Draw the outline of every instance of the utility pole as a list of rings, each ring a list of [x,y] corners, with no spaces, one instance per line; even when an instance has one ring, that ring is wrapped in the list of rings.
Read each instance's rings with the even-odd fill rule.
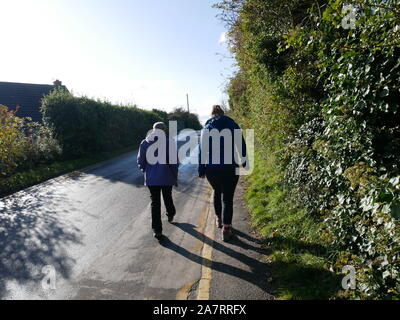
[[[187,93],[187,110],[189,114],[190,112],[189,100],[189,96]]]

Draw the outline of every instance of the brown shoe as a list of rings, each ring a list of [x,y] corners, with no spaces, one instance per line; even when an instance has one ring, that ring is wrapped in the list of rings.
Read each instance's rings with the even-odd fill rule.
[[[225,243],[226,242],[232,239],[233,238],[233,234],[232,229],[231,227],[225,227],[225,225],[222,229],[222,239]]]

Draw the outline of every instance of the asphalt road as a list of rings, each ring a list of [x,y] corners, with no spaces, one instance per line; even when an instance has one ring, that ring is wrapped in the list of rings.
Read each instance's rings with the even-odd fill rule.
[[[215,290],[215,297],[224,298],[219,287],[224,288],[224,277],[220,284],[203,281],[205,269],[204,246],[208,244],[209,250],[221,249],[220,240],[214,240],[215,229],[205,237],[204,232],[210,229],[214,221],[210,207],[210,189],[206,181],[197,177],[197,166],[185,163],[180,167],[179,186],[173,191],[178,214],[173,224],[169,224],[164,216],[163,223],[165,237],[161,243],[153,238],[150,226],[150,200],[148,190],[143,185],[143,175],[136,167],[136,153],[132,152],[94,168],[57,178],[25,190],[0,200],[0,299],[195,299],[200,289],[207,297],[214,298],[211,291]],[[248,283],[246,290],[260,291],[260,286],[252,278],[246,279],[240,271],[244,253],[239,253],[238,260],[232,254],[229,262],[232,266],[217,264],[217,272],[235,277]],[[254,259],[249,262],[257,264],[259,281],[263,283],[263,267]],[[236,291],[235,298],[240,298],[241,288],[229,288]],[[266,299],[262,292],[250,298]],[[210,275],[214,270],[210,260]],[[236,250],[231,248],[228,254]]]

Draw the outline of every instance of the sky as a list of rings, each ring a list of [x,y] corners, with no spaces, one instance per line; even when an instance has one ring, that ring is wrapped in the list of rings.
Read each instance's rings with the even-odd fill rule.
[[[212,105],[221,103],[227,78],[232,74],[233,62],[227,49],[224,26],[217,18],[218,11],[211,6],[218,0],[0,0],[0,13],[2,26],[0,30],[1,47],[0,52],[0,81],[49,84],[58,78],[71,91],[76,95],[84,95],[123,104],[135,104],[142,108],[149,109],[156,108],[169,111],[178,106],[186,106],[186,94],[189,94],[190,111],[198,114],[203,122],[208,117]]]

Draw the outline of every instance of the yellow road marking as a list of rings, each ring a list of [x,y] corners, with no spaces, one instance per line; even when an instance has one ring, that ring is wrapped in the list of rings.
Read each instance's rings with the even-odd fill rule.
[[[188,300],[189,295],[196,281],[191,281],[187,283],[186,283],[178,292],[176,296],[176,300]]]
[[[213,246],[207,243],[204,243],[202,254],[203,262],[202,269],[202,273],[198,288],[197,296],[197,300],[209,300],[210,298],[211,283],[212,277],[212,271],[211,267],[212,261],[212,254]],[[206,221],[206,226],[204,232],[205,236],[213,241],[214,241],[215,229],[215,224],[212,214],[210,214],[211,210],[211,196],[210,198],[207,212]]]
[[[206,244],[202,241],[198,241],[194,247],[192,248],[195,254],[200,256],[201,255],[203,259],[208,259],[210,261],[205,260],[203,261],[202,270],[202,276],[199,285],[199,291],[201,287],[203,292],[209,292],[210,287],[211,279],[211,269],[207,270],[208,271],[204,270],[204,265],[206,262],[208,266],[211,259],[212,247],[205,249]],[[209,221],[208,221],[210,209],[212,192],[211,194],[211,187],[207,184],[207,190],[206,194],[207,204],[203,213],[199,216],[198,225],[196,229],[198,232],[205,235],[214,241],[214,230],[208,232],[206,228],[209,224]],[[176,300],[187,300],[192,289],[196,281],[190,281],[184,285],[181,289],[179,289],[176,295]],[[208,288],[206,283],[202,282],[203,277],[205,279],[209,279]],[[203,255],[206,253],[205,250],[211,250],[207,255],[207,258]],[[198,301],[198,294],[196,298]]]

